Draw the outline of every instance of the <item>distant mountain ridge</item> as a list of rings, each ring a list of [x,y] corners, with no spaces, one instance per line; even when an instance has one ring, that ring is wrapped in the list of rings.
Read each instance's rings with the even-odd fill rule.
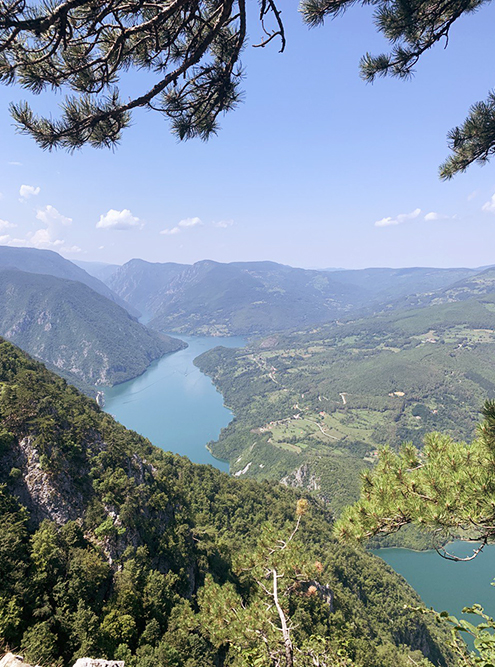
[[[50,275],[60,278],[77,281],[86,285],[98,293],[113,301],[130,312],[135,317],[139,316],[139,312],[113,292],[107,285],[72,262],[64,258],[54,251],[43,249],[5,246],[0,246],[0,269],[9,268],[16,268],[25,272]]]
[[[360,290],[352,285],[342,285],[328,273],[295,268],[270,262],[238,262],[223,264],[209,260],[200,261],[191,266],[175,264],[153,264],[138,260],[133,260],[115,272],[109,281],[109,286],[135,307],[150,314],[150,326],[162,331],[203,334],[207,335],[256,334],[291,327],[298,327],[335,318],[351,309],[354,303],[360,301]]]
[[[396,310],[400,309],[419,308],[423,308],[448,303],[464,301],[471,299],[480,299],[495,293],[495,267],[489,267],[485,269],[478,271],[436,291],[405,296],[403,299],[391,303],[388,307]]]
[[[23,349],[47,363],[72,382],[93,385],[112,385],[127,380],[144,372],[151,362],[166,353],[185,347],[183,342],[151,331],[137,322],[126,310],[82,283],[48,275],[24,272],[17,269],[0,269],[0,334]]]
[[[107,285],[128,303],[145,314],[150,326],[161,331],[211,335],[260,334],[314,325],[350,316],[354,312],[373,309],[411,295],[443,289],[461,280],[467,280],[477,274],[480,270],[465,268],[442,269],[432,268],[407,268],[403,269],[375,268],[359,270],[313,270],[296,268],[271,262],[235,262],[226,264],[205,260],[189,265],[173,263],[151,263],[136,258],[115,270],[106,280]]]
[[[471,278],[484,269],[463,268],[408,267],[395,269],[389,268],[370,268],[355,270],[337,270],[332,273],[334,278],[345,284],[351,284],[365,289],[372,298],[380,303],[390,299],[394,299],[409,295],[435,291],[443,289],[459,281]]]

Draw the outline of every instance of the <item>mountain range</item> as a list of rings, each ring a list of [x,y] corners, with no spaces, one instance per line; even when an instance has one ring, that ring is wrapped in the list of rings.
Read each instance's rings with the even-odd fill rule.
[[[99,294],[116,303],[127,310],[135,317],[139,317],[139,312],[121,298],[99,279],[84,270],[54,251],[42,249],[20,247],[0,246],[0,268],[16,268],[22,271],[53,276],[83,283]]]
[[[355,316],[356,311],[370,312],[391,302],[411,295],[438,290],[475,275],[479,270],[465,268],[443,269],[431,268],[340,270],[332,271],[299,269],[271,262],[237,262],[224,264],[207,260],[188,265],[169,263],[150,263],[136,258],[104,276],[107,285],[131,306],[145,314],[150,326],[160,331],[193,334],[216,335],[256,335],[276,331],[299,328]]]
[[[136,320],[140,312],[122,299],[101,281],[53,251],[2,246],[0,250],[0,334],[49,365],[69,381],[93,396],[95,385],[113,385],[132,378],[144,372],[151,362],[165,354],[182,348],[186,345],[181,341],[148,329]]]

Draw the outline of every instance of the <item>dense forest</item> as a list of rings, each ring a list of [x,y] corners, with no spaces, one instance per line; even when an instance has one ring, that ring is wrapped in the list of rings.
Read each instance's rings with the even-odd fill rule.
[[[206,665],[272,665],[285,648],[268,573],[276,572],[280,609],[289,624],[295,665],[307,665],[324,658],[331,664],[382,667],[418,664],[450,665],[444,634],[434,623],[405,606],[421,604],[414,592],[380,560],[355,549],[337,544],[331,534],[331,518],[320,501],[269,481],[237,480],[208,466],[194,465],[184,458],[165,453],[100,411],[98,405],[5,341],[0,346],[0,524],[0,633],[4,647],[20,651],[34,664],[64,665],[83,655],[124,659],[127,666],[202,667]]]

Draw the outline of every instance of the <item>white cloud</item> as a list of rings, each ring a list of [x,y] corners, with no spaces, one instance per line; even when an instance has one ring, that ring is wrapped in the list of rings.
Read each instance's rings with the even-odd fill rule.
[[[384,227],[394,225],[398,225],[410,220],[417,218],[421,214],[421,209],[417,208],[410,213],[397,215],[395,218],[389,217],[384,218],[375,222],[375,226],[380,227]]]
[[[19,192],[21,198],[23,199],[27,199],[32,196],[37,196],[40,192],[40,187],[38,186],[25,185],[21,185]]]
[[[143,226],[138,217],[133,216],[130,210],[124,209],[121,211],[110,209],[105,215],[101,215],[99,220],[96,225],[96,228],[103,229],[126,230],[136,228],[140,228]]]
[[[178,223],[178,227],[181,228],[186,228],[198,226],[203,224],[200,218],[198,217],[193,217],[191,218],[187,218],[182,220]]]
[[[494,213],[495,213],[495,194],[493,195],[492,195],[491,199],[482,206],[482,210],[487,212]]]
[[[467,200],[468,201],[470,201],[477,197],[479,194],[479,190],[474,190],[468,195]]]
[[[43,209],[38,209],[36,214],[36,218],[45,224],[49,226],[53,226],[57,224],[60,224],[64,226],[68,226],[72,223],[72,219],[65,216],[59,213],[57,209],[50,205],[46,205]]]
[[[8,222],[10,221],[0,219],[0,231],[2,231],[8,228],[12,228],[17,226],[15,224]]]
[[[221,220],[217,222],[212,223],[215,227],[224,229],[230,227],[234,225],[234,221],[230,219],[231,220]]]
[[[28,232],[25,238],[21,238],[1,237],[4,243],[8,245],[20,247],[34,247],[42,249],[52,248],[62,252],[74,253],[82,250],[76,245],[68,246],[63,238],[60,238],[62,230],[72,223],[72,219],[63,215],[54,206],[48,205],[43,208],[36,211],[36,218],[45,225],[34,232]],[[0,220],[0,232],[7,227],[15,227],[10,223]]]
[[[183,229],[191,228],[204,225],[199,217],[192,217],[190,218],[182,219],[175,227],[162,230],[159,234],[170,235],[174,235],[180,233]]]
[[[23,166],[21,162],[15,161],[8,161],[8,163],[6,164],[13,166]]]
[[[34,234],[29,234],[28,236],[30,244],[34,247],[40,248],[44,248],[51,247],[55,248],[64,244],[64,240],[54,238],[48,228],[42,228],[37,230]]]
[[[78,253],[82,252],[82,250],[79,246],[75,245],[69,246],[63,245],[65,246],[60,247],[61,252],[62,252],[70,254],[78,254]]]
[[[446,220],[451,219],[450,216],[443,214],[435,212],[429,212],[429,213],[425,215],[424,219],[425,221],[429,221]]]

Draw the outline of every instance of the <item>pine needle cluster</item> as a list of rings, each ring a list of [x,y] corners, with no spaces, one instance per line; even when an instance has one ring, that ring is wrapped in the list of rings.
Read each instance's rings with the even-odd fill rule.
[[[391,45],[391,52],[377,55],[367,53],[361,60],[361,74],[364,81],[372,82],[379,76],[391,75],[404,79],[411,77],[418,62],[424,53],[439,43],[447,46],[452,26],[463,16],[473,13],[491,0],[360,0],[361,5],[374,5],[374,20],[377,28],[387,39]],[[475,162],[482,164],[488,161],[495,150],[495,95],[491,91],[486,101],[479,102],[472,107],[464,123],[451,131],[448,136],[449,144],[453,154],[440,166],[440,178],[449,179],[459,172],[465,171],[469,165]],[[302,0],[301,9],[305,22],[311,26],[321,25],[327,17],[334,18],[355,4],[357,0]]]
[[[11,112],[21,132],[31,135],[44,150],[60,147],[71,151],[87,144],[97,147],[112,147],[120,140],[122,130],[131,123],[131,110],[141,107],[159,112],[170,119],[173,132],[181,139],[196,137],[206,139],[217,131],[219,115],[233,109],[242,97],[239,85],[243,75],[240,55],[246,40],[246,0],[64,0],[60,3],[44,0],[30,4],[25,0],[0,1],[0,83],[19,84],[37,95],[49,88],[69,92],[61,106],[63,111],[58,119],[37,116],[26,102],[11,105]],[[265,37],[258,46],[263,46],[277,36],[284,48],[285,39],[279,12],[273,0],[261,0],[259,15]],[[123,99],[118,85],[127,70],[148,71],[156,81],[131,99]],[[270,16],[275,28],[264,27]]]
[[[477,438],[470,444],[456,442],[448,436],[437,433],[430,434],[425,440],[424,448],[420,451],[408,443],[397,453],[388,448],[383,449],[375,469],[363,473],[361,498],[356,504],[346,510],[335,526],[336,535],[343,541],[363,541],[375,535],[397,531],[404,525],[412,523],[437,534],[439,547],[444,544],[449,535],[462,533],[463,537],[480,543],[481,547],[495,538],[495,401],[487,401],[482,412],[485,420],[479,425]]]

